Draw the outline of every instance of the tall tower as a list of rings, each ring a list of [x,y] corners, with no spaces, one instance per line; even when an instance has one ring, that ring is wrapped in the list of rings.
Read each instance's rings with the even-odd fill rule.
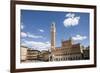
[[[53,49],[54,51],[55,49],[56,37],[56,29],[54,21],[51,25],[51,53]]]

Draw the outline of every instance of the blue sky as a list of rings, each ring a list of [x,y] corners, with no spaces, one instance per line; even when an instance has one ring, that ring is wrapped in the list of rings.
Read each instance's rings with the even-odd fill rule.
[[[85,13],[73,12],[64,12],[48,11],[44,11],[28,10],[21,10],[21,23],[20,21],[21,25],[21,45],[25,45],[25,46],[40,50],[48,50],[49,47],[50,49],[50,29],[52,22],[55,22],[56,26],[56,47],[60,47],[61,45],[61,41],[64,40],[68,40],[71,36],[72,38],[73,39],[75,43],[79,43],[78,42],[85,46],[88,46],[89,44],[89,13]]]

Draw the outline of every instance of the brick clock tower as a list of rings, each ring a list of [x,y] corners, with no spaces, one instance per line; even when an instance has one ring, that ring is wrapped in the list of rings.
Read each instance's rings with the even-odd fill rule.
[[[51,25],[51,50],[52,62],[53,60],[53,56],[54,58],[53,51],[54,49],[55,51],[55,45],[56,47],[55,43],[56,45],[56,29],[54,21]]]
[[[54,21],[51,26],[51,51],[54,50],[55,50],[56,37],[56,29]]]

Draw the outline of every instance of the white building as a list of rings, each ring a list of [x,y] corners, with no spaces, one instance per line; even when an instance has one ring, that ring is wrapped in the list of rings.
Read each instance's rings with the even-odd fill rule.
[[[28,48],[24,46],[21,46],[21,61],[26,61],[27,59],[27,50]]]

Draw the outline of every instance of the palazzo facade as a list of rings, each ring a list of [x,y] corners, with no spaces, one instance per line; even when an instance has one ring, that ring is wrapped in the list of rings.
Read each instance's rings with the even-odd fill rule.
[[[82,51],[83,48],[80,43],[74,44],[73,45],[73,40],[71,38],[67,40],[62,41],[61,43],[61,47],[56,47],[55,43],[56,45],[56,28],[55,23],[52,23],[51,28],[51,61],[58,61],[71,60],[81,60],[83,57],[83,49]]]

